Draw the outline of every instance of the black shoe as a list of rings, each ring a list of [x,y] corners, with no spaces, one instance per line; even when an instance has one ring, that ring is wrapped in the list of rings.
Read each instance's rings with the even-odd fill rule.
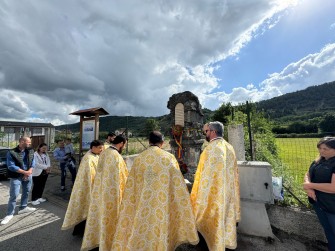
[[[61,186],[61,191],[65,191],[66,190],[65,186]]]

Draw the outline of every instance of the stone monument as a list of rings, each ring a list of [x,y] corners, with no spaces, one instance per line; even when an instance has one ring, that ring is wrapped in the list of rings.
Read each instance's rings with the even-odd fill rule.
[[[167,106],[170,110],[171,120],[171,142],[170,140],[171,151],[176,157],[179,163],[182,172],[185,178],[192,182],[194,181],[194,177],[201,152],[201,147],[204,141],[202,136],[203,118],[203,112],[197,96],[187,90],[185,92],[172,95],[169,100]]]

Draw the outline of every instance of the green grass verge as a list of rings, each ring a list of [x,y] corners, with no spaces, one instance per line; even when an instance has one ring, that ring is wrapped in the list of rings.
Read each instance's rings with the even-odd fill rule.
[[[307,197],[302,188],[302,184],[303,182],[305,173],[307,172],[312,162],[319,154],[316,146],[319,139],[317,138],[276,138],[275,142],[278,148],[278,154],[281,161],[283,165],[284,179],[284,185],[297,197],[306,205],[308,206]],[[297,200],[287,193],[283,196],[286,196],[286,204],[294,205],[298,205]]]

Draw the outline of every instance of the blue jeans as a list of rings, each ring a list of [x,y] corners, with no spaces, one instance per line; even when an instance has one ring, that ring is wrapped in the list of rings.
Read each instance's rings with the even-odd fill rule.
[[[68,162],[63,162],[65,163],[60,163],[61,173],[61,186],[65,186],[66,172],[66,167],[68,168],[71,174],[72,178],[72,182],[74,183],[76,176],[76,168],[71,166],[72,165],[67,165]]]
[[[323,228],[328,242],[328,247],[329,251],[335,251],[335,214],[333,214],[326,212],[322,209],[320,207],[318,202],[315,202],[313,205],[314,209]]]
[[[29,193],[31,189],[32,183],[32,176],[29,176],[28,180],[24,181],[23,179],[22,181],[22,177],[18,178],[11,178],[10,181],[10,196],[8,204],[7,215],[14,215],[16,205],[16,201],[17,197],[18,196],[20,191],[20,187],[22,186],[22,192],[21,199],[20,210],[24,209],[27,206]]]

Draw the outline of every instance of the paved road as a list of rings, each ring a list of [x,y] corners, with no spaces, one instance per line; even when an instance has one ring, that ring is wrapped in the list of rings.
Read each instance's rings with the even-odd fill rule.
[[[54,184],[60,182],[60,177],[57,175],[51,175],[50,174],[45,193],[45,197],[49,200],[35,207],[39,209],[32,213],[17,215],[7,224],[0,227],[0,250],[4,250],[8,251],[15,250],[35,250],[61,250],[65,251],[80,250],[81,242],[81,238],[72,236],[72,230],[64,231],[60,230],[64,217],[67,205],[67,200],[64,198],[69,198],[69,192],[65,192],[62,196],[60,189]],[[0,180],[0,219],[4,218],[6,214],[8,198],[9,196],[9,180]],[[60,196],[57,195],[59,192]]]
[[[82,238],[72,236],[72,230],[62,231],[60,229],[63,221],[71,191],[71,181],[67,179],[67,190],[63,192],[60,189],[60,176],[57,174],[50,174],[46,186],[44,197],[48,198],[48,201],[37,206],[38,210],[32,213],[27,214],[15,215],[13,219],[6,225],[0,226],[0,250],[9,251],[23,251],[37,250],[58,251],[60,250],[65,251],[80,250]],[[277,240],[269,242],[262,238],[240,235],[238,235],[238,247],[235,251],[294,251],[321,251],[326,250],[324,246],[320,245],[307,245],[288,236],[282,236],[281,241]],[[0,221],[4,218],[6,214],[9,191],[9,180],[0,180]],[[189,246],[184,246],[177,251],[198,251],[202,249]]]

